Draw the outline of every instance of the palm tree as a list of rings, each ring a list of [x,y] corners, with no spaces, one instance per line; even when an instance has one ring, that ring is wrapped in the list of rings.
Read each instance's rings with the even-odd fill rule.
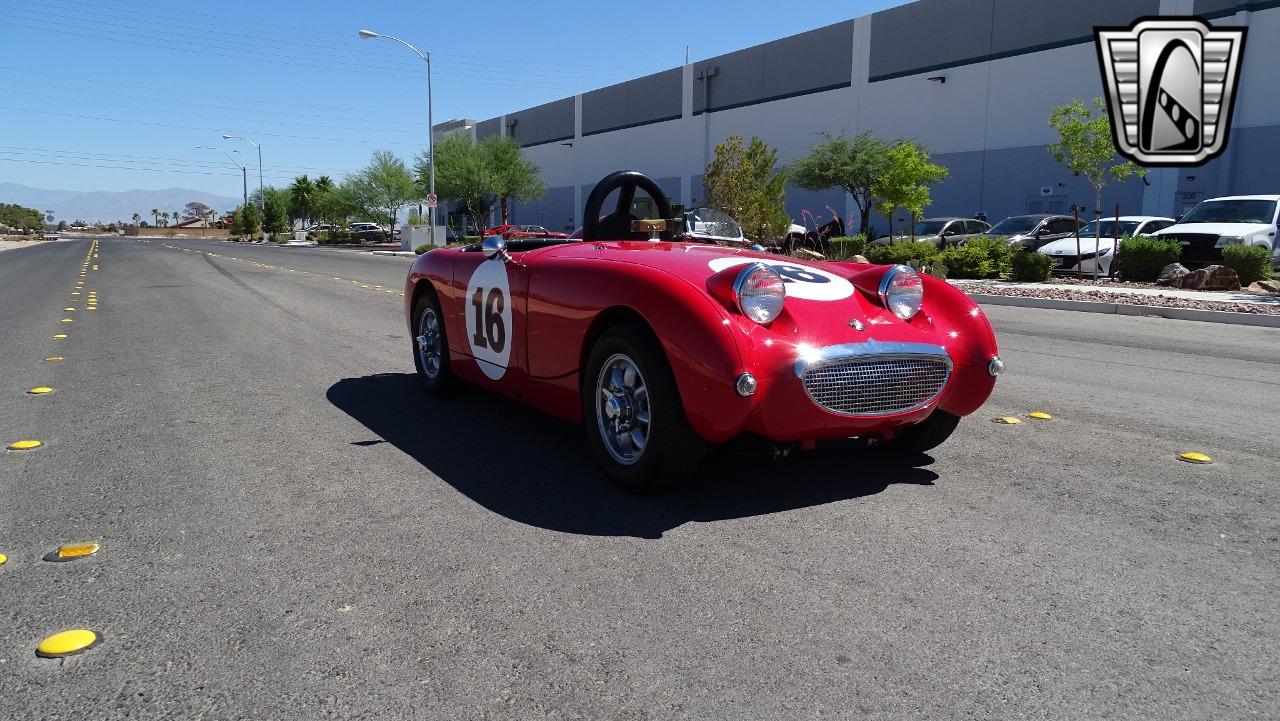
[[[160,211],[154,207],[150,212],[153,215],[156,227],[160,225],[159,217],[160,215]]]
[[[136,212],[132,214],[132,220],[134,225],[137,226],[141,219],[140,214]]]
[[[172,217],[174,221],[175,225],[179,223],[181,219],[181,211],[176,210],[172,212]]]
[[[289,213],[292,219],[306,218],[307,227],[311,225],[316,187],[306,174],[296,177],[289,189],[290,194]]]
[[[163,227],[167,227],[169,220],[170,216],[169,212],[165,211],[159,214],[159,219],[163,219]]]

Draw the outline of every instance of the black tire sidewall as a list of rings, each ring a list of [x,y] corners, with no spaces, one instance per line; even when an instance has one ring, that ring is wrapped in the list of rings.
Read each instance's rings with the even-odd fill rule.
[[[451,388],[453,379],[450,365],[448,340],[443,316],[437,300],[431,294],[426,294],[415,303],[412,317],[413,323],[410,341],[416,370],[425,390],[436,395],[445,393]],[[423,367],[417,344],[417,338],[421,333],[422,314],[429,308],[434,311],[438,321],[440,337],[441,365],[440,370],[435,377],[429,377]]]
[[[625,490],[635,493],[652,493],[682,481],[696,466],[704,445],[688,425],[672,372],[660,345],[645,333],[627,325],[608,330],[595,344],[589,356],[582,382],[583,422],[590,446],[597,460],[614,483]],[[635,363],[649,389],[651,421],[649,438],[641,458],[632,465],[621,464],[611,456],[600,433],[597,417],[597,380],[605,361],[616,354],[624,354]]]

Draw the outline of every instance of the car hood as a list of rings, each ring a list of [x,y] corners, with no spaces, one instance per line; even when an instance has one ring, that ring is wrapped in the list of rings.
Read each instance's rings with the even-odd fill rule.
[[[532,265],[535,257],[565,261],[607,261],[634,264],[675,276],[715,298],[711,280],[718,273],[758,261],[776,269],[786,281],[787,298],[785,315],[767,328],[756,325],[729,307],[732,303],[720,298],[729,318],[749,337],[763,343],[770,337],[795,345],[823,346],[866,341],[926,343],[964,350],[952,354],[956,362],[986,362],[994,351],[994,335],[973,300],[943,281],[924,275],[925,293],[923,311],[910,321],[903,321],[887,310],[877,297],[878,282],[888,266],[861,263],[803,260],[745,249],[679,242],[608,241],[563,244],[528,253]]]
[[[1263,231],[1267,231],[1273,227],[1268,224],[1242,223],[1189,223],[1187,224],[1177,224],[1158,231],[1153,235],[1162,236],[1177,235],[1181,233],[1193,234],[1236,235],[1244,236]]]
[[[1077,239],[1073,236],[1051,242],[1039,248],[1039,252],[1049,255],[1075,255],[1077,251]],[[1081,237],[1079,241],[1079,251],[1083,253],[1093,253],[1095,248],[1095,237]],[[1114,243],[1114,239],[1106,237],[1096,239],[1098,249],[1111,249]]]

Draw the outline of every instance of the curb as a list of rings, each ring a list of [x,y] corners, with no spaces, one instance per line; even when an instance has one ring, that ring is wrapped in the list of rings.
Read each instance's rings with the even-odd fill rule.
[[[969,297],[979,304],[1011,306],[1119,315],[1153,317],[1263,327],[1280,328],[1280,315],[1275,315],[1165,307],[1133,304],[1090,301],[1078,301],[969,293]]]
[[[378,250],[368,251],[373,255],[392,256],[409,257],[417,257],[416,253],[412,251],[400,251]]]

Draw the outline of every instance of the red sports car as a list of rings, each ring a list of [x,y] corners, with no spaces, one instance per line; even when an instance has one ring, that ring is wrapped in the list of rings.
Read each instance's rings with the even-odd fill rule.
[[[484,237],[499,236],[509,240],[516,239],[551,238],[560,239],[569,237],[567,233],[554,232],[537,225],[523,225],[505,224],[484,230]]]
[[[672,208],[668,197],[646,175],[623,171],[606,176],[587,198],[581,239],[504,240],[492,237],[477,245],[431,251],[417,258],[406,281],[406,311],[417,369],[428,392],[444,392],[458,379],[482,385],[585,427],[591,447],[611,480],[632,491],[649,491],[690,477],[705,448],[741,437],[763,439],[785,449],[812,447],[817,441],[854,437],[873,438],[902,449],[923,453],[947,440],[961,417],[975,412],[986,401],[1003,366],[990,323],[971,299],[948,284],[904,266],[801,260],[703,243],[673,242]],[[643,189],[656,203],[661,219],[638,220],[629,213],[636,190]],[[602,204],[612,191],[618,191],[617,209],[601,218]]]

